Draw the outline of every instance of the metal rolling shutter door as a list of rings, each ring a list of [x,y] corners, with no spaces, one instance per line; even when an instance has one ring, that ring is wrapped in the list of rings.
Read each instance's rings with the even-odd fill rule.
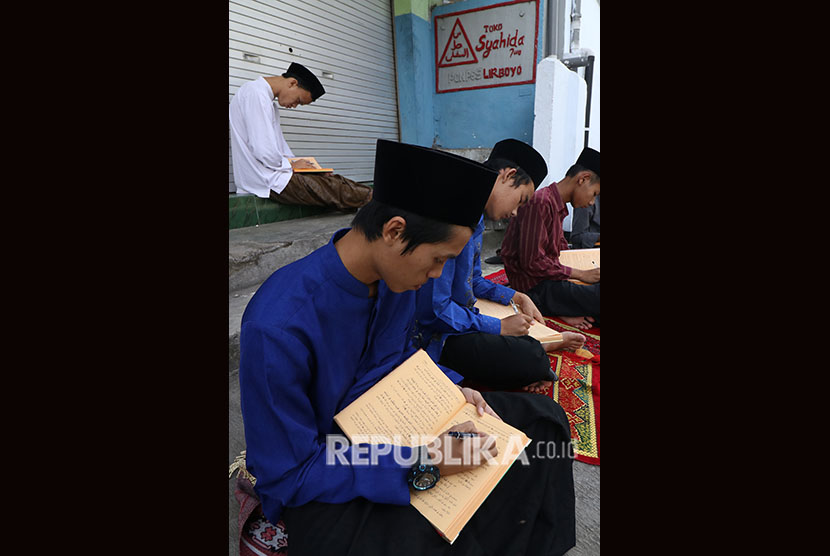
[[[260,76],[280,75],[292,61],[305,65],[319,76],[327,92],[311,105],[289,110],[280,108],[281,125],[287,141],[296,156],[315,156],[322,165],[334,168],[335,172],[357,181],[371,181],[373,176],[374,151],[376,138],[399,140],[391,1],[387,0],[366,0],[343,2],[333,0],[262,2],[251,0],[230,0],[229,5],[229,101],[241,85]],[[235,191],[231,164],[229,144],[229,191]]]

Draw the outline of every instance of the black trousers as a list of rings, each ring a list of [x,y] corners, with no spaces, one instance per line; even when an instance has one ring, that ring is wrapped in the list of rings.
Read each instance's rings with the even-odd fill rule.
[[[593,317],[598,327],[600,322],[600,284],[583,285],[574,283],[567,280],[544,280],[526,292],[543,315],[551,317],[570,316],[574,317],[587,316]]]
[[[312,502],[300,507],[285,509],[282,516],[288,536],[288,551],[291,556],[357,556],[370,555],[421,556],[426,555],[449,556],[522,555],[555,556],[563,554],[575,545],[575,501],[569,426],[565,413],[558,404],[546,396],[535,394],[499,392],[483,392],[486,402],[507,422],[525,432],[533,440],[526,450],[528,466],[517,460],[469,521],[452,546],[441,538],[429,523],[414,507],[374,503],[360,497],[342,505]]]
[[[550,365],[550,360],[540,342],[529,336],[506,336],[475,332],[450,336],[446,340],[439,362],[467,378],[490,388],[511,390],[520,388],[538,381],[556,379]]]

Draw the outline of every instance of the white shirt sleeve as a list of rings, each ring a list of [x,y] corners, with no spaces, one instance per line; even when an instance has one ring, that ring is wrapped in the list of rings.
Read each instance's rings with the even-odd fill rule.
[[[246,96],[242,101],[240,106],[248,131],[248,143],[254,158],[262,164],[265,169],[278,170],[282,167],[284,158],[293,156],[287,144],[279,145],[285,141],[277,135],[278,123],[275,119],[275,109],[272,102],[267,102],[262,96]],[[287,151],[281,153],[281,147]]]
[[[231,132],[234,179],[238,189],[265,198],[269,197],[270,190],[281,192],[290,179],[293,172],[288,158],[295,156],[284,139],[280,126],[278,109],[274,106],[272,92],[266,82],[263,80],[250,83],[240,88],[231,103],[229,111]]]

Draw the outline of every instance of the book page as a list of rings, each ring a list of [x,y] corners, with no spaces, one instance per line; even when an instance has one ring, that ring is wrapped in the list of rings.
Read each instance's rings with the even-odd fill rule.
[[[582,270],[588,270],[600,267],[600,248],[591,248],[589,249],[574,249],[561,251],[559,255],[559,261],[564,265]]]
[[[416,491],[411,494],[411,504],[452,542],[480,505],[501,479],[530,440],[523,432],[500,420],[487,414],[479,416],[474,405],[467,403],[447,424],[442,431],[466,421],[473,421],[478,431],[495,436],[499,454],[490,462],[486,461],[475,469],[441,478],[433,488],[425,491]]]
[[[566,266],[582,270],[588,270],[600,267],[600,248],[592,248],[588,249],[583,249],[565,250],[559,253],[559,261]],[[580,284],[586,284],[585,282],[575,279],[570,279],[570,281]]]
[[[481,313],[485,315],[501,319],[513,315],[514,311],[511,305],[504,305],[491,301],[483,299],[479,299],[474,306],[478,308]],[[563,340],[561,333],[549,327],[534,320],[528,333],[542,343],[555,342],[559,342]]]
[[[417,352],[333,418],[349,439],[353,441],[355,436],[374,436],[370,444],[392,443],[405,446],[418,445],[417,439],[410,441],[410,436],[425,436],[433,438],[446,429],[444,424],[467,402],[460,390],[438,367],[422,349]],[[391,442],[396,435],[404,437],[399,441]]]

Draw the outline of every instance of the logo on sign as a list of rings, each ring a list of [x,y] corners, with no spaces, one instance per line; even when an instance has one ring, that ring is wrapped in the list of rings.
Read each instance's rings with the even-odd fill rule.
[[[464,64],[477,63],[478,59],[466,33],[460,19],[457,17],[438,63],[438,67],[447,67]]]
[[[540,1],[536,0],[508,0],[501,3],[434,16],[435,56],[435,79],[436,93],[534,83],[538,51],[538,18]]]

